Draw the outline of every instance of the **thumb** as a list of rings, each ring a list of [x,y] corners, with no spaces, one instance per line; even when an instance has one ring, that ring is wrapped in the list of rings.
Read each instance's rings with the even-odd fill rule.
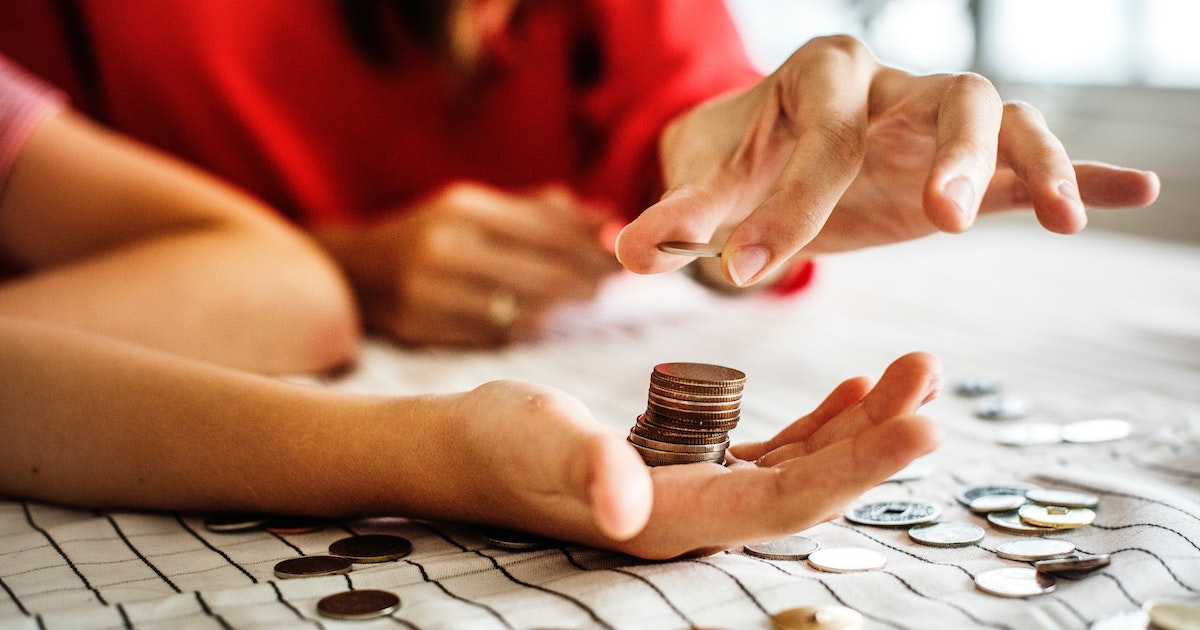
[[[603,535],[618,541],[631,539],[645,527],[649,519],[653,501],[653,489],[649,470],[638,455],[618,436],[608,433],[595,435],[587,446],[587,453],[583,456],[585,474],[582,488],[592,513],[594,522]]]
[[[711,186],[689,186],[667,192],[661,200],[648,208],[618,234],[615,246],[616,256],[625,268],[635,273],[652,274],[675,270],[692,261],[691,257],[665,253],[657,249],[660,243],[676,241],[708,243],[726,218],[729,210],[730,200],[720,198],[708,192],[719,188]]]

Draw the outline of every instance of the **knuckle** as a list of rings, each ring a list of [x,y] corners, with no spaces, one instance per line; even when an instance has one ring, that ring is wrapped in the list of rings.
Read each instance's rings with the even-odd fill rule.
[[[1042,112],[1031,104],[1024,101],[1017,100],[1004,103],[1003,108],[1005,118],[1013,118],[1028,122],[1044,125],[1046,121]]]
[[[835,160],[838,166],[845,168],[856,168],[865,156],[866,148],[866,142],[864,130],[857,119],[839,116],[823,118],[811,129],[822,137],[829,151],[828,158]]]
[[[949,76],[947,91],[961,93],[975,96],[990,102],[998,111],[1002,105],[999,94],[992,82],[978,73],[970,72],[956,73]]]
[[[843,55],[853,59],[871,55],[868,47],[860,40],[853,36],[845,34],[833,34],[814,38],[804,46],[822,55]]]

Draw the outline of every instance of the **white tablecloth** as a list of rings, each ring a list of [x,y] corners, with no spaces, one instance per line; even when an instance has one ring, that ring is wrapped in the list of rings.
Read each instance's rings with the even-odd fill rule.
[[[862,612],[869,628],[1087,628],[1098,617],[1136,609],[1149,598],[1200,599],[1200,248],[1163,244],[1094,230],[1070,238],[1046,234],[1024,219],[989,222],[965,233],[826,258],[814,289],[797,299],[729,299],[708,295],[679,275],[619,278],[592,307],[564,313],[548,340],[499,352],[414,352],[371,341],[354,371],[334,379],[304,379],[348,391],[403,393],[462,390],[499,377],[525,379],[557,386],[584,400],[601,420],[627,429],[643,409],[651,366],[666,361],[710,361],[743,370],[748,376],[736,441],[764,438],[813,406],[840,381],[855,374],[878,375],[894,357],[918,349],[941,356],[949,384],[967,375],[991,375],[1031,404],[1030,420],[1058,423],[1110,416],[1134,422],[1133,435],[1117,442],[1019,447],[997,445],[995,434],[1013,421],[981,420],[972,413],[975,402],[946,392],[923,411],[947,427],[946,446],[920,462],[926,476],[878,486],[862,498],[922,498],[944,507],[942,518],[984,524],[987,535],[977,546],[951,549],[914,545],[903,530],[863,527],[837,519],[803,532],[825,546],[861,546],[882,552],[888,560],[884,570],[844,574],[821,573],[798,561],[766,561],[732,550],[706,558],[654,563],[568,544],[529,552],[495,549],[471,529],[395,518],[342,522],[321,531],[297,535],[212,533],[203,529],[203,516],[91,511],[24,501],[0,500],[0,627],[193,627],[630,628],[770,628],[769,614],[799,605],[840,604]],[[972,577],[993,568],[1029,565],[995,556],[996,546],[1018,537],[992,528],[954,501],[955,490],[969,482],[1016,480],[1099,495],[1096,524],[1058,534],[1086,553],[1110,553],[1112,565],[1083,578],[1060,579],[1056,592],[1028,599],[1003,599],[976,590]],[[349,532],[394,532],[412,540],[414,553],[398,562],[357,566],[347,575],[279,581],[271,570],[280,559],[319,553]],[[389,618],[367,622],[332,622],[314,612],[319,597],[350,588],[382,588],[399,594],[403,606]]]

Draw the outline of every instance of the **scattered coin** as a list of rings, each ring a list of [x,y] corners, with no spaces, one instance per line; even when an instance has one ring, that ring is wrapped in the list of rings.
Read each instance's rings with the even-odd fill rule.
[[[847,520],[858,524],[885,527],[909,527],[933,522],[941,515],[942,508],[934,504],[922,501],[910,500],[890,500],[853,504],[845,514]]]
[[[744,546],[744,552],[748,555],[771,560],[803,560],[819,548],[819,543],[811,539],[797,535],[792,535],[783,538]]]
[[[996,554],[1002,558],[1021,561],[1034,561],[1065,557],[1075,552],[1076,548],[1074,544],[1066,540],[1045,538],[1010,541],[999,545],[996,550]]]
[[[1153,599],[1144,603],[1142,607],[1149,617],[1151,623],[1151,627],[1157,630],[1195,630],[1200,627],[1200,600],[1194,600],[1188,602],[1158,599]]]
[[[1018,424],[1005,427],[998,431],[995,439],[997,443],[1008,446],[1038,446],[1062,443],[1062,429],[1061,425],[1043,422],[1023,422]]]
[[[657,248],[664,253],[686,256],[697,257],[721,257],[722,246],[715,244],[674,241],[660,243]]]
[[[1086,493],[1062,490],[1040,488],[1026,493],[1026,498],[1033,503],[1045,506],[1058,506],[1070,508],[1095,508],[1099,502],[1099,496]]]
[[[396,611],[400,605],[400,597],[388,591],[370,589],[346,591],[327,596],[318,601],[317,610],[321,615],[329,618],[343,620],[367,620],[386,616]]]
[[[313,532],[322,529],[326,526],[326,521],[319,519],[304,517],[273,517],[263,525],[263,529],[269,532],[282,535],[294,535]]]
[[[981,527],[970,523],[960,522],[943,522],[909,528],[907,533],[912,540],[921,544],[938,547],[960,547],[972,545],[983,539],[985,532]]]
[[[1089,625],[1089,630],[1144,630],[1148,627],[1150,622],[1149,615],[1140,609],[1132,611],[1121,611],[1105,614],[1098,617]]]
[[[771,616],[772,622],[777,630],[860,630],[863,626],[864,620],[862,615],[856,611],[847,607],[832,605],[824,606],[809,606],[793,608],[781,611]]]
[[[1131,424],[1127,421],[1119,419],[1094,419],[1069,423],[1062,428],[1062,436],[1064,441],[1074,443],[1095,443],[1119,440],[1128,436],[1131,432]]]
[[[348,573],[352,569],[353,562],[346,558],[324,555],[313,555],[283,560],[274,566],[274,576],[284,579],[306,577],[315,577]]]
[[[204,520],[204,527],[208,530],[214,532],[228,533],[249,531],[258,529],[269,521],[269,517],[254,514],[232,513],[224,513],[210,516]]]
[[[955,383],[955,394],[961,397],[975,398],[998,393],[1001,388],[1001,383],[999,379],[991,376],[983,375],[975,375],[962,378]]]
[[[1040,487],[1033,484],[1016,481],[1009,481],[1005,482],[989,482],[968,484],[960,487],[956,494],[957,501],[965,506],[969,506],[977,497],[988,495],[1013,495],[1024,496],[1029,491]]]
[[[1026,535],[1041,535],[1056,532],[1055,528],[1035,526],[1025,522],[1020,517],[1017,510],[1013,510],[1006,512],[994,512],[987,514],[987,519],[989,523],[998,529],[1011,533]]]
[[[1052,576],[1040,574],[1035,569],[1010,567],[988,571],[975,576],[975,582],[978,589],[991,594],[1004,597],[1021,598],[1034,596],[1049,593],[1055,589],[1056,581]]]
[[[1048,506],[1033,504],[1027,504],[1018,509],[1018,514],[1021,520],[1031,525],[1042,527],[1050,527],[1060,529],[1071,529],[1089,525],[1095,520],[1095,512],[1087,508],[1070,508],[1059,506]]]
[[[547,538],[515,530],[500,528],[484,528],[479,531],[480,535],[494,547],[512,550],[528,550],[544,548],[552,542]]]
[[[1055,559],[1049,559],[1035,562],[1034,567],[1037,571],[1044,573],[1080,573],[1094,570],[1110,565],[1111,559],[1108,554],[1087,555],[1081,554],[1074,554],[1066,557]]]
[[[876,570],[884,567],[886,563],[886,558],[883,554],[876,551],[863,548],[854,548],[842,547],[819,549],[811,553],[807,559],[808,564],[814,568],[821,571],[839,573]]]
[[[412,545],[410,541],[402,537],[390,535],[371,534],[353,536],[336,541],[329,546],[329,552],[333,555],[347,558],[358,563],[374,563],[392,561],[408,555],[412,550]]]
[[[975,415],[981,418],[992,420],[1002,420],[1023,418],[1029,414],[1028,402],[1021,397],[997,395],[983,399],[976,406]]]
[[[971,501],[969,508],[973,513],[984,514],[995,512],[1011,511],[1019,508],[1027,502],[1026,498],[1022,495],[1008,494],[1006,495],[986,495],[980,496]]]

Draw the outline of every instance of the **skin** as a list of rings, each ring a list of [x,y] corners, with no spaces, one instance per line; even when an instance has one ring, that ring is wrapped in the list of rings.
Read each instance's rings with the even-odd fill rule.
[[[730,450],[732,465],[700,464],[646,468],[620,432],[597,422],[579,401],[558,390],[523,382],[496,381],[459,394],[406,397],[364,396],[290,384],[63,327],[0,317],[0,431],[0,495],[86,506],[162,510],[302,513],[317,516],[399,515],[506,526],[655,559],[707,553],[799,531],[837,515],[849,501],[939,444],[941,428],[914,412],[941,387],[940,363],[927,353],[902,356],[887,368],[878,383],[862,377],[842,382],[814,412],[801,417],[768,442],[742,444]]]
[[[333,262],[308,238],[286,225],[258,201],[176,160],[102,128],[69,110],[44,118],[17,156],[0,198],[0,258],[21,272],[13,277],[0,277],[0,315],[73,327],[233,367],[268,373],[291,373],[328,369],[352,359],[358,344],[358,318],[352,295]]]

